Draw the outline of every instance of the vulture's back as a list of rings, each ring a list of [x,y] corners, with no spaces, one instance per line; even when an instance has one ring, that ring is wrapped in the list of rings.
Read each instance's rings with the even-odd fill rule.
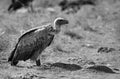
[[[24,34],[19,38],[18,43],[17,43],[15,48],[11,54],[9,58],[9,61],[24,60],[24,61],[32,57],[35,53],[39,51],[40,54],[46,47],[50,45],[54,37],[55,36],[49,33],[53,30],[52,29],[50,26],[49,28],[40,30],[41,29],[34,29]]]

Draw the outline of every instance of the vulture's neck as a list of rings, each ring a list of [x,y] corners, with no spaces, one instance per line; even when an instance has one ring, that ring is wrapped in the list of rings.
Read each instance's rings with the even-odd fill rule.
[[[58,25],[60,24],[54,23],[53,28],[55,31],[57,35],[60,31],[62,29],[60,27],[62,26]]]
[[[59,29],[60,26],[55,27],[57,26],[53,26],[49,29],[50,33],[50,34],[55,35],[59,33],[60,31],[60,27]]]

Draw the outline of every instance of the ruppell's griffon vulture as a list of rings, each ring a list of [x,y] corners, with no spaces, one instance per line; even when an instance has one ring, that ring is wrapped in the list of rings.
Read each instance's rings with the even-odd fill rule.
[[[25,61],[29,59],[35,61],[36,61],[36,65],[39,66],[41,65],[40,60],[40,56],[39,56],[45,48],[49,46],[53,40],[56,33],[57,35],[60,31],[61,26],[69,23],[68,20],[63,19],[65,18],[60,18],[60,17],[56,19],[55,19],[54,23],[49,24],[35,28],[31,30],[30,30],[22,35],[18,40],[18,41],[14,49],[11,53],[8,59],[9,63],[10,62],[12,63],[10,64],[14,66],[18,64],[17,63],[21,60]]]

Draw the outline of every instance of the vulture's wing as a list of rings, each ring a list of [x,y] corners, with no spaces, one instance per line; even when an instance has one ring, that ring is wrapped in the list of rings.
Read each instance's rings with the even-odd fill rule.
[[[16,52],[14,58],[16,60],[26,60],[30,58],[34,53],[40,49],[41,49],[42,52],[44,44],[46,41],[47,37],[47,33],[45,29],[44,30],[40,30],[36,32],[35,31],[37,30],[32,30],[28,32],[21,36],[18,42],[17,49],[16,47]]]
[[[24,34],[20,37],[18,42],[15,46],[15,47],[11,53],[8,59],[8,61],[12,61],[13,58],[15,54],[16,50],[18,50],[18,45],[21,39],[27,35],[35,31],[36,30],[38,29],[34,29],[32,30],[31,30],[28,32]]]

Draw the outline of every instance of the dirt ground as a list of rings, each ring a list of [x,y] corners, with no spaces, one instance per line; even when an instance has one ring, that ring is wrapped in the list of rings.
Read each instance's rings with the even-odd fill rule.
[[[118,0],[98,0],[98,2],[95,6],[91,5],[85,5],[81,6],[81,8],[75,12],[71,9],[66,9],[65,11],[61,11],[61,7],[57,5],[61,0],[48,0],[47,4],[43,1],[47,1],[47,0],[36,0],[34,3],[34,7],[35,11],[34,13],[28,12],[26,12],[23,10],[11,13],[6,12],[7,6],[11,3],[6,0],[0,0],[0,79],[120,79],[120,45],[120,1]],[[49,47],[45,49],[41,55],[41,61],[42,65],[40,67],[32,66],[30,65],[36,64],[28,60],[27,62],[20,61],[17,66],[11,66],[7,61],[7,60],[17,41],[20,36],[28,30],[35,27],[40,26],[41,26],[48,23],[53,22],[56,17],[63,17],[69,20],[69,24],[67,26],[63,26],[61,32],[57,35],[56,36],[53,43]],[[111,73],[92,69],[88,69],[88,68],[91,64],[98,65],[106,66],[113,70],[113,71],[117,73]],[[106,48],[105,50],[99,50],[101,47]],[[48,4],[52,4],[53,6],[51,7],[47,6]]]

